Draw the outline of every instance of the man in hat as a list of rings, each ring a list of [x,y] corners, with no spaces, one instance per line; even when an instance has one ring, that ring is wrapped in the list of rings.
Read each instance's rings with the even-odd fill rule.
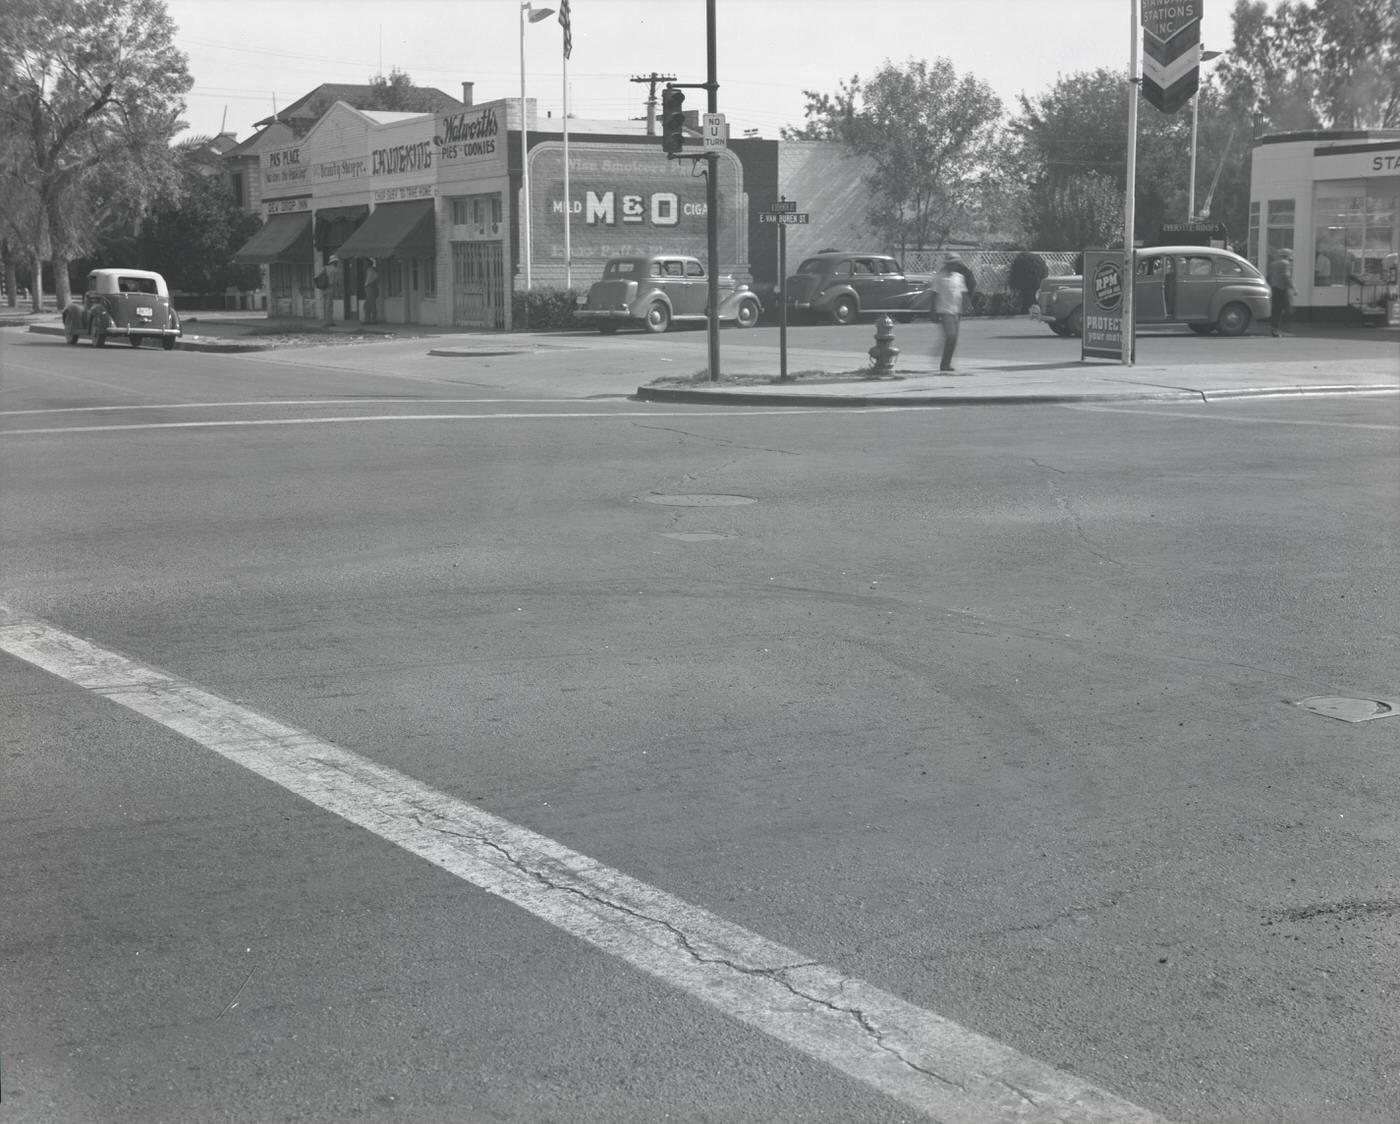
[[[323,291],[324,303],[324,316],[323,323],[325,327],[332,327],[334,323],[334,301],[340,285],[341,273],[341,264],[338,256],[333,255],[328,259],[325,269],[327,283]]]
[[[942,329],[943,345],[939,371],[943,373],[953,373],[952,362],[958,338],[964,297],[968,290],[961,259],[957,253],[948,255],[934,279],[934,311]]]
[[[1291,318],[1291,298],[1295,291],[1293,283],[1292,262],[1292,251],[1288,249],[1280,249],[1269,266],[1268,280],[1270,285],[1272,302],[1271,320],[1272,336],[1278,337],[1284,334],[1283,329]]]

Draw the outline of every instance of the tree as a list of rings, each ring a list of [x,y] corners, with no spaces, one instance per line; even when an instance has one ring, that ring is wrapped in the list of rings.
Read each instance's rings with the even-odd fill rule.
[[[57,300],[61,307],[69,298],[68,260],[92,245],[96,233],[110,224],[138,222],[154,198],[171,184],[174,173],[169,141],[182,128],[183,96],[192,85],[185,56],[172,45],[174,27],[161,0],[10,0],[0,8],[0,131],[13,141],[0,148],[5,194],[29,217],[22,244],[35,260],[35,309],[41,305],[41,259],[51,258]]]
[[[1040,98],[1019,97],[1021,111],[1008,128],[1019,143],[1021,165],[1030,171],[1022,222],[1032,242],[1045,250],[1078,250],[1122,237],[1122,216],[1127,177],[1128,87],[1126,73],[1102,68],[1063,77]],[[1191,114],[1186,109],[1167,115],[1139,98],[1135,174],[1135,239],[1154,239],[1163,222],[1187,219]],[[1214,168],[1213,149],[1201,163]]]
[[[382,73],[369,78],[369,84],[371,92],[369,101],[361,108],[369,110],[422,113],[435,112],[439,103],[439,96],[436,91],[415,86],[410,75],[394,67],[386,79]]]
[[[784,139],[820,139],[840,141],[873,162],[873,172],[864,180],[870,192],[870,221],[890,245],[917,249],[942,246],[953,232],[977,222],[984,196],[995,187],[1001,104],[987,85],[969,74],[959,77],[948,59],[910,60],[902,69],[888,62],[868,83],[855,76],[833,96],[805,90],[807,124],[802,130],[783,129]]]
[[[192,159],[205,142],[200,138],[189,138],[175,147],[176,156],[182,163],[180,187],[157,203],[136,240],[136,253],[145,266],[163,273],[172,289],[198,294],[221,293],[231,288],[250,290],[259,287],[262,269],[257,265],[234,265],[232,255],[261,227],[260,217],[239,207],[225,176],[208,174]]]
[[[1400,10],[1393,0],[1316,0],[1315,5],[1285,0],[1271,11],[1263,0],[1238,0],[1232,12],[1233,45],[1218,69],[1232,110],[1251,125],[1254,135],[1317,129],[1357,129],[1400,126]]]

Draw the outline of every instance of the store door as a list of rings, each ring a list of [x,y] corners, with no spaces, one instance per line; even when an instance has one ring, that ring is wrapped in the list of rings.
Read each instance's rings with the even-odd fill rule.
[[[503,248],[501,242],[453,242],[452,250],[453,322],[456,326],[504,329],[506,306]]]

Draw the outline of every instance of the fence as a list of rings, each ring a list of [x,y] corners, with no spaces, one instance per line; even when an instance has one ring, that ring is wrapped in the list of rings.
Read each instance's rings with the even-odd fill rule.
[[[1012,262],[1025,251],[976,250],[972,251],[956,251],[972,272],[977,283],[977,291],[989,297],[999,293],[1010,294],[1009,272]],[[951,250],[917,250],[905,252],[903,260],[906,273],[933,273],[940,269]],[[1074,273],[1076,255],[1068,252],[1045,252],[1031,251],[1043,261],[1051,275]]]

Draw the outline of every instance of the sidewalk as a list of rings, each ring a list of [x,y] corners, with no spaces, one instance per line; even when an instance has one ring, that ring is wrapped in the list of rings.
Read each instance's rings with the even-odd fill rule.
[[[466,359],[577,351],[581,366],[598,366],[591,388],[659,403],[785,407],[832,406],[886,408],[904,406],[1019,405],[1143,401],[1205,402],[1252,397],[1359,394],[1400,395],[1400,329],[1382,329],[1396,344],[1372,356],[1333,361],[1272,359],[1202,365],[1124,365],[1107,360],[1064,359],[1046,364],[972,358],[961,362],[956,374],[939,374],[929,357],[905,353],[894,375],[876,378],[860,374],[870,361],[860,350],[788,349],[788,371],[802,374],[786,384],[774,381],[775,349],[743,343],[727,333],[722,355],[723,378],[719,383],[662,377],[638,386],[645,373],[616,371],[603,380],[602,362],[585,362],[599,338],[592,333],[507,333],[435,327],[341,323],[329,329],[300,322],[272,322],[256,312],[196,312],[184,317],[179,350],[232,353],[393,341],[420,340],[427,355]],[[27,327],[31,332],[61,336],[64,330],[56,313],[7,315],[0,311],[0,327]],[[500,380],[511,377],[499,368],[492,373]]]
[[[769,381],[672,384],[654,384],[638,388],[638,398],[652,402],[784,406],[840,405],[850,407],[1059,404],[1081,402],[1164,401],[1206,402],[1233,398],[1349,394],[1400,394],[1400,350],[1393,358],[1357,359],[1338,365],[1306,360],[1234,363],[1194,366],[1124,365],[1102,360],[1023,364],[968,360],[953,374],[917,369],[899,370],[894,377],[776,383]],[[740,367],[727,363],[726,376],[732,380]]]

